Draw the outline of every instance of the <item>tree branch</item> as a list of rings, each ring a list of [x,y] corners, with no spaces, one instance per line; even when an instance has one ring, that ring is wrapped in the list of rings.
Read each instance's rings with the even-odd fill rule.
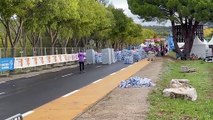
[[[1,34],[0,33],[0,38],[2,42],[3,47],[5,47],[5,43],[3,38]]]
[[[7,26],[5,21],[0,17],[0,22],[4,25],[5,29]]]
[[[20,26],[18,26],[18,28],[14,42],[14,45],[17,43],[21,36],[22,32],[22,27],[24,22],[20,17],[20,21],[18,22],[20,22]]]
[[[36,38],[35,45],[37,45],[39,40],[40,40],[40,33],[41,32],[37,33]]]
[[[31,40],[31,39],[27,34],[27,38],[29,39],[31,45],[33,46],[33,40]],[[31,34],[32,34],[32,33],[31,32]]]
[[[9,21],[6,21],[6,29],[9,39],[11,46],[11,47],[15,47],[14,46],[11,34]]]

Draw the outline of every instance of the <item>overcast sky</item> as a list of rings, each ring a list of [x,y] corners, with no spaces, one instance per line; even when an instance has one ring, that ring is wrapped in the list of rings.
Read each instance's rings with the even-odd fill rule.
[[[119,8],[123,9],[125,14],[130,17],[134,19],[132,20],[136,21],[134,22],[140,24],[148,26],[146,25],[162,25],[169,26],[170,24],[169,23],[163,24],[159,24],[156,22],[143,22],[139,19],[137,15],[133,15],[129,9],[128,8],[127,0],[111,0],[113,5],[116,7],[114,8]]]

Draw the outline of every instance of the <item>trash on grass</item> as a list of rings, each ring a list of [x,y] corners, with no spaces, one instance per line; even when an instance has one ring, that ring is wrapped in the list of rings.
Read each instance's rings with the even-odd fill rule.
[[[151,80],[152,79],[146,78],[141,78],[137,76],[133,77],[132,77],[127,80],[121,81],[120,85],[118,86],[121,88],[133,88],[148,87],[155,86],[154,82],[153,84]]]
[[[194,72],[196,71],[195,68],[190,68],[187,66],[181,66],[181,72],[185,73]]]

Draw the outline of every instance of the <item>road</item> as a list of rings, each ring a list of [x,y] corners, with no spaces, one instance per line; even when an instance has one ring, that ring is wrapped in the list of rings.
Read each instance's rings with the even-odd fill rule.
[[[129,66],[120,62],[109,65],[88,65],[84,68],[86,68],[86,72],[84,73],[80,73],[78,69],[79,68],[74,68],[66,69],[59,71],[47,73],[31,77],[22,78],[5,82],[0,84],[0,120],[3,120],[16,114],[20,113],[22,114],[38,107],[53,100],[73,91],[85,86],[112,73],[117,71],[123,68]]]

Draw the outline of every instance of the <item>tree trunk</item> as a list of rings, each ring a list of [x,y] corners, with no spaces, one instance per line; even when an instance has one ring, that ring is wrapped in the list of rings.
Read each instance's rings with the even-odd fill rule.
[[[172,27],[173,41],[174,41],[175,51],[177,54],[182,55],[181,51],[177,43],[177,39],[175,27],[175,22],[173,21],[171,21]]]
[[[67,54],[67,46],[69,42],[69,39],[71,38],[67,38],[64,46],[65,47],[64,50],[64,54]]]
[[[39,43],[40,47],[39,45],[40,53],[39,55],[42,56],[44,55],[43,50],[43,41],[42,36],[39,40]]]
[[[1,57],[4,56],[2,57],[7,57],[7,53],[8,45],[7,33],[4,38],[4,36],[0,36],[3,48],[4,52],[2,53],[1,51]]]
[[[11,57],[15,57],[15,47],[19,41],[22,35],[23,24],[24,22],[22,18],[19,18],[19,22],[17,18],[17,20],[14,20],[16,26],[14,27],[13,25],[15,24],[11,23],[13,21],[6,19],[8,20],[3,21],[5,20],[1,20],[1,21],[3,24],[5,28],[6,32],[6,33],[8,36],[11,47]]]
[[[15,46],[11,46],[11,57],[17,57],[15,56],[16,54],[16,50]]]
[[[115,48],[115,44],[116,43],[112,42],[112,48]]]
[[[51,29],[51,27],[50,26],[46,26],[46,31],[50,38],[51,44],[51,53],[53,56],[55,52],[54,49],[55,45],[58,39],[58,29],[56,30]]]
[[[200,22],[196,22],[196,20],[194,25],[192,25],[192,20],[187,27],[184,34],[185,34],[184,39],[185,40],[185,44],[183,52],[183,59],[187,59],[190,55],[190,54],[193,44],[195,36],[194,38],[195,35],[195,32],[199,23]]]

